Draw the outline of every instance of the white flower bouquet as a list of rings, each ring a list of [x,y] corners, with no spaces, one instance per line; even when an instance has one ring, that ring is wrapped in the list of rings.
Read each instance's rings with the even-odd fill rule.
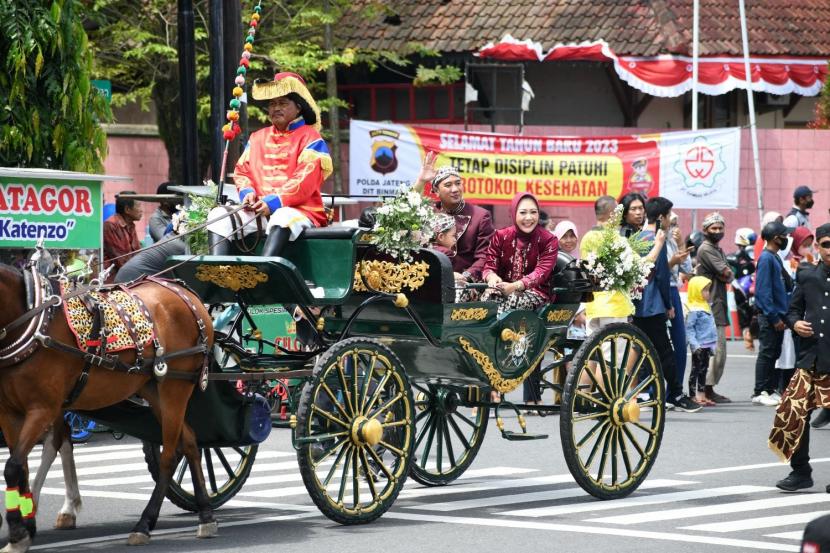
[[[371,241],[380,251],[388,254],[393,258],[411,262],[413,250],[428,246],[433,236],[432,226],[437,216],[429,198],[408,187],[402,187],[394,197],[386,200],[376,211],[376,221],[372,231]]]
[[[189,194],[190,200],[187,207],[178,206],[178,210],[173,216],[173,229],[176,234],[183,235],[184,240],[188,247],[191,254],[208,254],[208,246],[207,232],[206,228],[197,229],[207,221],[209,212],[215,205],[215,198],[216,184],[208,180],[203,183],[211,189],[211,194],[207,196],[200,196]]]
[[[653,264],[640,255],[649,251],[651,244],[641,238],[639,232],[627,238],[621,236],[619,232],[622,215],[622,204],[615,209],[610,219],[604,225],[592,242],[595,246],[583,261],[586,269],[595,281],[598,288],[603,291],[619,291],[634,300],[641,298],[643,290],[647,283]]]

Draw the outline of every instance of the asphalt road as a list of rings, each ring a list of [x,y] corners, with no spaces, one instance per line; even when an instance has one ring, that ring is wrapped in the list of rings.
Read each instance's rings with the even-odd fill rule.
[[[774,410],[749,403],[755,360],[738,343],[730,343],[730,356],[720,391],[733,398],[732,405],[711,407],[695,414],[669,412],[658,459],[644,486],[627,499],[603,503],[585,494],[570,478],[561,450],[557,416],[528,418],[530,431],[551,434],[547,441],[505,442],[492,424],[476,460],[464,477],[450,487],[425,489],[410,479],[393,508],[381,519],[367,526],[342,527],[321,516],[304,490],[287,430],[276,429],[260,450],[249,481],[234,500],[218,511],[219,536],[212,540],[195,540],[196,517],[166,502],[148,551],[221,551],[384,552],[465,551],[582,552],[689,552],[796,551],[805,522],[830,510],[830,495],[823,490],[830,480],[830,429],[816,431],[812,442],[815,487],[805,493],[785,494],[774,488],[774,482],[789,472],[765,446]],[[144,468],[140,444],[129,438],[117,442],[105,434],[96,434],[90,442],[76,448],[84,506],[75,531],[59,531],[50,529],[62,501],[62,477],[58,466],[49,475],[38,515],[40,529],[33,551],[127,551],[126,536],[144,507],[153,483]],[[5,524],[0,534],[6,540]]]

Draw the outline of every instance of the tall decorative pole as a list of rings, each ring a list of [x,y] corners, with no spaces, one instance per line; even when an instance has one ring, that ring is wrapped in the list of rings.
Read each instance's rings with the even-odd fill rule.
[[[229,145],[242,131],[239,121],[242,102],[241,98],[245,92],[247,71],[250,67],[250,60],[257,29],[261,18],[262,6],[259,0],[250,19],[250,24],[237,70],[235,80],[235,86],[232,91],[232,98],[229,103],[229,108],[226,114],[227,123],[222,128],[222,135],[225,140],[225,144],[219,176],[216,203],[221,205],[226,201],[223,192],[224,177],[226,172]]]

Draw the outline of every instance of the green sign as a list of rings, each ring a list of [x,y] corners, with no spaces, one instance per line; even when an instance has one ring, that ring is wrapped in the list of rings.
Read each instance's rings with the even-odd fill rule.
[[[104,96],[108,104],[111,103],[112,95],[112,88],[111,81],[107,80],[91,80],[90,83],[95,90],[100,94]]]
[[[248,311],[257,326],[262,333],[262,337],[273,342],[282,347],[289,350],[296,350],[300,348],[296,338],[296,324],[291,314],[286,311],[282,305],[249,306]],[[264,353],[272,353],[274,349],[267,345],[264,349]],[[250,341],[247,346],[254,346],[256,342]],[[243,324],[245,332],[248,332],[248,326]]]
[[[42,237],[45,247],[55,249],[92,249],[101,247],[102,227],[102,199],[101,182],[96,180],[68,180],[44,177],[40,178],[27,175],[0,175],[0,248],[33,248]]]

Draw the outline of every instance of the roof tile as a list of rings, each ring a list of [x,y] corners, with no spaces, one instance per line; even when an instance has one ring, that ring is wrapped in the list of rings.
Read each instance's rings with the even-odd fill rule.
[[[475,52],[488,41],[496,41],[508,33],[518,39],[533,38],[546,49],[557,43],[602,39],[619,55],[655,55],[661,53],[690,53],[692,9],[689,0],[550,0],[544,1],[514,0],[392,0],[386,5],[401,17],[401,25],[395,26],[385,23],[383,15],[369,20],[355,15],[347,16],[342,29],[344,39],[350,45],[367,48],[396,50],[411,42],[449,52]],[[747,5],[750,48],[754,55],[785,55],[830,56],[830,0],[754,0]],[[700,51],[702,55],[740,55],[742,51],[737,2],[733,0],[701,0]],[[374,0],[356,0],[353,4],[357,8]]]

